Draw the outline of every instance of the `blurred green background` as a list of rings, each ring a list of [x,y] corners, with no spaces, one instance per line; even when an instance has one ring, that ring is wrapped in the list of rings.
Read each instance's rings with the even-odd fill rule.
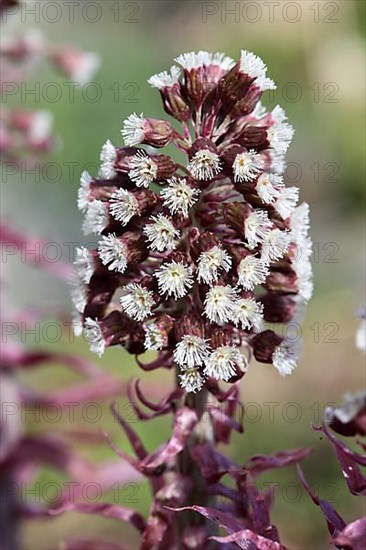
[[[288,157],[287,183],[300,186],[301,199],[310,203],[314,246],[315,295],[310,303],[301,329],[304,340],[303,353],[299,367],[290,378],[282,379],[271,366],[253,364],[242,384],[243,403],[258,404],[248,406],[244,436],[235,436],[228,452],[242,464],[253,454],[273,452],[278,449],[310,446],[315,450],[304,466],[309,483],[318,487],[321,497],[330,499],[347,521],[364,513],[363,503],[348,494],[337,463],[328,443],[311,429],[311,422],[319,422],[324,404],[340,400],[345,391],[354,391],[365,386],[364,356],[354,348],[354,337],[357,327],[354,312],[364,300],[365,250],[364,202],[365,98],[364,19],[365,3],[357,0],[280,2],[218,2],[168,1],[106,2],[75,2],[75,22],[69,22],[69,9],[60,1],[62,16],[56,23],[52,10],[40,19],[38,26],[53,43],[72,43],[102,55],[102,66],[95,79],[97,88],[75,88],[75,100],[71,101],[63,79],[44,67],[32,82],[58,83],[63,92],[59,101],[49,102],[46,88],[40,98],[28,97],[27,107],[51,109],[57,130],[62,139],[62,147],[46,161],[59,164],[57,175],[51,165],[40,181],[30,173],[5,178],[2,188],[2,213],[9,222],[29,235],[37,235],[59,244],[67,260],[69,243],[91,243],[81,233],[81,216],[76,207],[76,195],[81,171],[91,162],[97,166],[100,148],[107,138],[121,146],[121,121],[133,111],[159,117],[162,112],[159,94],[146,83],[148,76],[169,68],[178,53],[194,50],[223,51],[236,59],[243,47],[262,57],[278,87],[272,96],[264,96],[263,103],[271,109],[278,103],[284,107],[296,132]],[[299,487],[294,468],[269,474],[264,480],[278,483],[274,516],[285,545],[296,550],[319,550],[327,547],[328,534],[320,512]],[[74,514],[45,522],[29,522],[23,531],[26,550],[57,548],[64,537],[90,534],[121,542],[125,548],[137,549],[136,535],[130,525]],[[11,298],[19,305],[70,311],[68,288],[13,258],[7,265]],[[172,386],[172,374],[142,373],[121,349],[108,350],[100,363],[123,378],[141,376],[144,388],[159,386],[163,391]],[[22,376],[25,384],[48,391],[66,386],[77,379],[58,365]],[[170,424],[164,419],[134,426],[150,450],[169,436]],[[72,343],[67,335],[57,344],[41,343],[56,349],[91,356],[83,340]],[[107,402],[98,426],[107,428],[119,444],[128,447],[117,425],[111,420]],[[80,445],[81,452],[87,457],[99,460],[114,457],[109,448]],[[149,492],[143,485],[138,492],[136,507],[147,514],[149,507]],[[21,32],[35,23],[31,15],[12,23],[11,30]],[[68,426],[66,421],[56,424],[30,424],[30,430],[59,430]],[[54,472],[45,470],[39,479],[42,483],[60,478]],[[71,428],[90,427],[80,416]],[[99,3],[99,13],[89,7],[83,14],[82,6]],[[270,418],[268,403],[274,403],[274,417]],[[21,105],[19,94],[10,103]],[[95,90],[99,91],[100,98],[93,102]],[[25,343],[36,345],[30,336]],[[76,163],[73,171],[67,163]]]

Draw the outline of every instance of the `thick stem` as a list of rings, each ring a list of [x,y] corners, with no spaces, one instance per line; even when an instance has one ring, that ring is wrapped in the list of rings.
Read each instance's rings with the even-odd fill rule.
[[[186,505],[190,505],[195,504],[203,506],[213,505],[212,496],[208,495],[205,479],[203,478],[198,465],[191,457],[190,449],[196,445],[204,443],[214,446],[215,442],[214,434],[210,417],[207,413],[207,406],[209,394],[204,387],[199,393],[195,394],[191,393],[186,396],[185,401],[185,405],[196,411],[200,420],[193,431],[184,450],[178,455],[177,468],[178,472],[189,477],[192,483],[192,489],[187,499]],[[204,517],[195,512],[185,511],[178,515],[178,527],[180,534],[187,527],[206,525],[210,531],[212,528],[212,522],[208,522]]]

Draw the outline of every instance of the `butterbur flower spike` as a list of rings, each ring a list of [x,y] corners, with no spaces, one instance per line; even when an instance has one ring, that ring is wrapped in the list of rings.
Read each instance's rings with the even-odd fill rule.
[[[268,76],[265,63],[257,56],[243,49],[237,62],[220,53],[192,52],[178,56],[176,61],[181,67],[153,75],[148,82],[160,92],[165,110],[183,126],[181,131],[175,130],[168,120],[150,118],[144,113],[133,113],[124,120],[121,129],[125,147],[107,141],[102,148],[100,174],[95,178],[86,173],[82,175],[78,206],[85,213],[84,232],[100,235],[97,251],[79,250],[76,262],[80,282],[75,300],[90,334],[103,324],[104,316],[115,310],[131,320],[131,335],[118,339],[104,338],[91,346],[97,352],[117,341],[129,351],[154,350],[163,353],[169,367],[174,363],[182,387],[187,391],[199,392],[214,380],[237,381],[246,370],[251,349],[258,361],[273,364],[281,375],[289,374],[296,367],[297,353],[287,340],[265,329],[266,320],[289,323],[302,303],[311,297],[312,286],[308,208],[306,204],[298,205],[298,188],[286,186],[283,175],[285,156],[294,132],[282,108],[278,106],[268,113],[260,102],[262,93],[276,86]],[[160,152],[167,144],[186,154],[185,162],[178,164],[174,158]],[[183,324],[184,330],[177,328],[185,317],[200,321]],[[170,326],[160,323],[166,315],[173,321]],[[103,306],[94,306],[99,295],[103,296]],[[116,292],[119,300],[112,299]]]

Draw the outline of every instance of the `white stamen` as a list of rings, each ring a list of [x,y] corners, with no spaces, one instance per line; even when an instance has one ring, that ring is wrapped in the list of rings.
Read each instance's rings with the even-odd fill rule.
[[[272,261],[276,261],[280,259],[284,256],[288,249],[290,242],[290,233],[276,228],[268,233],[268,234],[262,243],[261,256],[265,263],[269,263]]]
[[[194,367],[202,366],[209,355],[209,347],[204,339],[200,337],[192,335],[184,335],[180,341],[176,346],[174,353],[174,359],[180,366],[183,371]]]
[[[251,255],[249,255],[241,261],[238,268],[238,284],[242,286],[246,290],[254,290],[256,286],[264,283],[269,273],[269,269],[267,265],[262,260]]]
[[[290,341],[285,339],[275,350],[272,357],[272,362],[275,367],[278,371],[281,376],[285,376],[291,373],[296,367],[299,354],[299,344]]]
[[[82,227],[83,231],[85,235],[94,234],[100,234],[107,226],[109,222],[108,209],[107,204],[99,200],[95,200],[88,203],[84,221]]]
[[[188,170],[192,173],[193,177],[199,180],[210,180],[214,178],[222,169],[220,160],[219,155],[213,152],[208,149],[201,149],[195,154],[191,160],[188,165]]]
[[[235,310],[235,303],[237,296],[236,290],[227,284],[226,286],[218,285],[210,289],[207,294],[204,302],[205,306],[204,312],[211,322],[221,325],[230,321],[231,321]]]
[[[160,213],[158,216],[153,216],[149,219],[153,222],[148,224],[144,229],[144,233],[147,237],[150,243],[149,247],[153,250],[157,250],[162,253],[165,250],[172,250],[176,247],[175,241],[180,235],[179,231],[175,227],[170,219]]]
[[[130,317],[137,321],[142,321],[151,314],[151,310],[155,304],[153,293],[139,284],[131,283],[122,289],[128,293],[119,299],[125,313]]]
[[[83,171],[81,175],[80,186],[78,192],[78,196],[77,205],[79,210],[84,212],[87,208],[89,203],[90,185],[93,180],[92,176],[86,171]]]
[[[248,152],[244,152],[237,155],[232,165],[234,173],[234,182],[251,181],[257,177],[261,170],[263,165],[263,162],[259,154],[254,151],[256,150],[249,150]]]
[[[204,370],[204,374],[209,377],[212,377],[218,380],[227,381],[237,373],[236,368],[237,367],[241,370],[246,370],[247,366],[245,358],[235,346],[221,346],[212,352],[207,362]]]
[[[128,118],[123,121],[123,127],[121,131],[126,146],[133,146],[139,144],[143,142],[145,133],[144,130],[145,120],[142,112],[139,117],[136,113],[132,113]]]
[[[159,290],[161,293],[165,293],[169,296],[174,295],[175,299],[184,297],[193,284],[192,268],[180,262],[173,261],[169,262],[171,263],[164,264],[154,273],[158,281]]]
[[[96,353],[100,358],[103,354],[106,346],[102,331],[97,320],[92,319],[88,317],[85,319],[84,326],[84,335],[89,344],[91,352]]]
[[[170,69],[170,74],[166,71],[158,73],[152,76],[148,79],[148,83],[152,86],[160,90],[166,87],[170,87],[179,81],[180,69],[173,65]]]
[[[89,283],[94,271],[94,262],[92,253],[85,247],[81,247],[76,249],[76,258],[74,264],[76,267],[78,274],[80,278],[85,284],[89,284]]]
[[[283,185],[283,177],[275,174],[266,173],[261,175],[256,183],[256,190],[259,196],[264,203],[269,204],[274,202],[277,197],[279,197],[281,189]]]
[[[100,173],[100,177],[107,179],[111,179],[115,177],[116,173],[114,169],[114,165],[116,161],[117,152],[115,147],[110,140],[106,140],[108,141],[103,145],[100,156],[101,165],[99,175]]]
[[[117,271],[122,273],[126,270],[127,264],[126,249],[123,243],[117,238],[115,234],[111,234],[106,236],[103,236],[99,244],[98,252],[103,265],[108,265],[108,269],[111,271]]]
[[[185,371],[179,375],[180,380],[180,384],[187,392],[191,392],[195,393],[201,390],[204,383],[204,381],[198,369],[191,369]]]
[[[274,205],[275,209],[283,219],[287,219],[293,212],[295,208],[298,201],[299,193],[299,189],[296,187],[284,187],[281,191]]]
[[[263,90],[272,89],[276,89],[276,86],[274,82],[266,76],[267,68],[265,64],[262,59],[251,52],[246,50],[242,50],[241,54],[240,65],[240,71],[246,74],[250,77],[256,79],[255,84]]]
[[[287,119],[287,118],[282,108],[277,105],[272,112],[272,117],[274,121],[272,126],[267,130],[267,138],[270,143],[270,147],[274,149],[278,154],[285,154],[290,144],[294,134],[294,130],[292,126],[284,121]]]
[[[185,179],[172,177],[169,181],[168,179],[169,186],[164,188],[159,195],[164,199],[164,205],[167,206],[172,214],[179,212],[181,212],[184,217],[188,217],[190,207],[195,203],[200,192],[198,189],[193,189],[187,184]]]
[[[267,212],[263,210],[255,210],[246,218],[245,223],[245,236],[248,242],[249,247],[253,248],[259,243],[266,239],[272,227],[272,224],[268,217]]]
[[[263,322],[263,305],[251,298],[246,299],[241,299],[237,300],[235,308],[234,321],[235,325],[241,324],[242,330],[253,328],[258,331],[261,330]]]
[[[110,205],[109,209],[112,216],[117,220],[121,222],[124,227],[131,219],[131,218],[139,214],[139,204],[137,200],[132,193],[124,189],[120,188],[113,193],[110,200]]]
[[[218,280],[220,268],[226,272],[230,270],[232,263],[231,257],[229,255],[220,245],[216,245],[209,250],[201,253],[198,259],[198,280],[210,284]]]
[[[132,181],[139,187],[143,187],[148,188],[150,184],[154,181],[157,175],[158,171],[158,165],[148,156],[143,152],[139,151],[132,159],[130,163],[131,169],[129,172],[129,176]]]

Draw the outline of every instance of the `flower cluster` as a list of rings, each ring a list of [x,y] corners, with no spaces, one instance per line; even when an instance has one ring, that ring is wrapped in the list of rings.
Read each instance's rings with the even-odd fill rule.
[[[101,354],[108,345],[121,344],[131,353],[140,354],[147,350],[159,351],[167,366],[178,366],[181,385],[189,392],[200,390],[210,378],[235,383],[246,371],[251,352],[259,362],[274,364],[281,375],[289,374],[296,365],[297,353],[289,340],[269,329],[266,323],[285,324],[292,320],[300,303],[309,300],[312,292],[308,205],[298,203],[298,188],[286,186],[284,181],[285,155],[294,133],[282,108],[278,106],[268,113],[260,102],[262,92],[275,88],[262,59],[244,50],[237,62],[222,54],[202,52],[183,54],[176,59],[177,66],[151,77],[148,82],[160,92],[165,111],[182,124],[180,133],[169,122],[134,113],[123,122],[124,148],[107,141],[101,150],[101,167],[97,178],[83,172],[78,199],[79,209],[85,213],[84,233],[101,235],[97,250],[79,249],[77,261],[78,281],[74,297],[91,349]],[[172,144],[188,158],[183,165],[158,150]]]

